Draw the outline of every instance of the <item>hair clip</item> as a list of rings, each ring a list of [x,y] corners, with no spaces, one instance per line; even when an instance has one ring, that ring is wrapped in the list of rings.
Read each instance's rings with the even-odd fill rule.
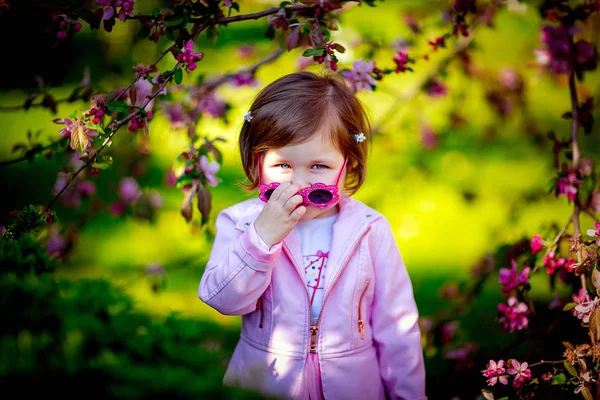
[[[244,120],[248,122],[250,122],[252,120],[253,116],[251,115],[251,111],[249,111],[244,114]]]
[[[357,142],[360,143],[365,140],[366,140],[364,133],[360,132],[362,133],[356,134],[354,135]]]

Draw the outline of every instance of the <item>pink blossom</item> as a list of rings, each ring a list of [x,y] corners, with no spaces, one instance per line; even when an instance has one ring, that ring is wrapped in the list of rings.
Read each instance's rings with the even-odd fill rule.
[[[600,191],[595,190],[592,194],[591,197],[590,206],[592,210],[593,211],[597,213],[600,212]]]
[[[130,204],[134,202],[141,194],[138,184],[134,178],[130,177],[124,177],[120,182],[118,192],[120,199],[126,204]]]
[[[562,267],[569,268],[577,262],[570,257],[566,260],[563,258],[556,258],[556,253],[553,251],[546,254],[543,260],[543,266],[547,267],[546,272],[549,274],[553,274],[556,268]]]
[[[544,242],[540,235],[538,234],[534,234],[531,241],[530,246],[532,254],[535,254],[539,252],[544,246]]]
[[[576,394],[580,392],[586,385],[586,383],[590,383],[596,381],[592,376],[590,371],[586,371],[581,377],[581,380],[578,386],[575,388],[574,393]]]
[[[227,106],[226,102],[218,98],[213,91],[206,93],[202,95],[198,102],[197,107],[198,111],[211,116],[214,118],[218,118],[224,116],[227,110]]]
[[[70,137],[70,146],[72,149],[82,153],[88,150],[91,146],[92,141],[91,137],[98,136],[98,132],[89,128],[83,120],[76,118],[72,120],[66,118],[61,119],[56,119],[52,122],[59,124],[65,124],[64,128],[61,128],[57,136]]]
[[[429,83],[426,88],[427,92],[428,95],[432,97],[442,97],[446,95],[447,93],[447,88],[445,84],[437,78],[433,78]]]
[[[406,39],[401,37],[396,39],[391,43],[391,46],[394,51],[399,53],[405,50],[407,50],[410,45],[410,42]],[[396,57],[397,56],[393,57],[396,58]]]
[[[579,68],[583,70],[594,70],[597,65],[597,54],[596,49],[594,45],[583,40],[579,40],[575,45],[576,49],[575,51],[576,63]]]
[[[190,118],[182,106],[181,102],[165,103],[161,103],[163,111],[174,129],[178,129],[183,127],[192,120]]]
[[[541,41],[547,46],[547,50],[545,54],[539,51],[535,54],[541,65],[548,66],[555,74],[569,73],[573,67],[570,57],[570,52],[569,43],[574,35],[579,31],[579,27],[571,26],[573,27],[560,26],[556,27],[548,25],[543,25],[540,37]],[[596,68],[597,64],[597,54],[595,46],[583,40],[579,40],[575,45],[574,55],[575,54],[574,66],[577,71],[592,70]]]
[[[119,216],[125,213],[126,206],[123,202],[119,201],[115,201],[110,205],[109,209],[109,213],[114,216]]]
[[[570,28],[562,26],[555,27],[548,25],[543,25],[540,37],[541,42],[547,45],[548,51],[549,61],[548,65],[555,74],[566,73],[570,72],[569,53],[569,47],[568,36],[574,34],[576,29],[573,27]]]
[[[564,195],[565,193],[570,201],[574,201],[578,190],[577,186],[581,184],[583,180],[576,179],[576,173],[570,172],[567,177],[563,177],[558,180],[556,184],[556,188],[558,189],[559,194]]]
[[[445,38],[444,36],[440,36],[435,39],[436,40],[430,41],[428,41],[428,44],[432,46],[433,50],[433,51],[437,51],[437,49],[441,47],[443,48],[446,46],[445,43]]]
[[[587,176],[592,175],[594,167],[594,162],[591,158],[587,157],[583,156],[580,161],[579,170],[583,176]]]
[[[506,371],[504,367],[504,360],[499,360],[497,364],[494,360],[490,360],[486,367],[486,369],[482,371],[484,377],[488,378],[487,383],[490,386],[494,386],[499,380],[501,384],[507,385],[508,383],[507,376],[509,376],[505,374]]]
[[[66,241],[64,237],[60,235],[59,229],[54,225],[50,228],[46,246],[47,246],[47,253],[51,255],[56,253],[58,257],[62,257],[65,255],[66,247]]]
[[[242,45],[236,49],[236,53],[237,57],[242,58],[248,58],[254,55],[255,53],[255,48],[253,45],[245,44],[243,45]],[[307,57],[303,57],[301,58],[305,58]]]
[[[133,105],[136,106],[142,106],[153,93],[153,84],[146,79],[138,79],[135,83],[135,90],[136,96],[135,101]],[[154,103],[154,99],[147,104],[145,108],[146,112],[150,112],[152,109]]]
[[[534,54],[536,61],[537,65],[544,67],[548,67],[550,65],[551,57],[550,53],[547,49],[543,48],[539,48],[534,50]]]
[[[504,268],[500,269],[499,276],[499,280],[502,285],[502,292],[509,292],[513,289],[518,287],[522,285],[524,286],[529,283],[529,279],[528,275],[530,268],[528,267],[524,268],[519,274],[517,271],[517,264],[514,259],[511,262],[511,269]]]
[[[526,362],[520,363],[516,360],[512,359],[511,362],[512,367],[509,368],[507,372],[511,375],[515,375],[513,383],[513,387],[518,388],[528,379],[531,379],[532,374],[529,368],[528,370],[528,363]]]
[[[474,352],[480,347],[477,343],[472,342],[466,344],[460,348],[447,350],[444,354],[444,358],[455,360],[466,360]]]
[[[594,229],[588,229],[587,231],[587,235],[593,237],[598,237],[597,241],[596,242],[599,247],[600,245],[600,222],[596,222],[598,221],[594,222]]]
[[[227,7],[232,7],[232,0],[223,0],[224,5]]]
[[[353,70],[347,71],[343,71],[342,74],[349,82],[352,89],[357,92],[364,90],[366,92],[371,92],[376,85],[376,82],[372,75],[376,63],[372,60],[366,63],[362,58],[353,62]]]
[[[194,70],[197,66],[196,62],[203,58],[203,52],[197,53],[193,53],[194,47],[194,43],[192,40],[188,40],[185,44],[182,52],[176,55],[176,59],[183,64],[188,71]]]
[[[423,124],[420,130],[420,139],[421,145],[425,148],[429,149],[433,149],[437,147],[439,142],[438,136],[431,126],[427,124]]]
[[[149,135],[149,121],[153,116],[153,112],[148,112],[147,117],[147,121],[145,116],[139,114],[137,115],[129,121],[130,124],[128,128],[129,131],[134,132],[138,131],[140,129],[144,129],[146,137]]]
[[[417,33],[421,32],[422,27],[418,19],[413,15],[409,14],[405,14],[404,17],[404,21],[413,33]]]
[[[215,176],[220,167],[219,163],[217,161],[213,161],[209,163],[207,155],[201,155],[199,162],[198,169],[202,171],[207,181],[209,186],[215,186],[222,180]]]
[[[441,340],[443,345],[450,343],[452,340],[460,324],[460,321],[450,321],[450,322],[442,324],[441,330],[442,336]]]
[[[598,302],[600,301],[597,296],[593,301],[587,292],[582,287],[577,294],[572,295],[572,300],[576,303],[575,307],[571,309],[572,314],[576,317],[581,320],[585,323],[589,323],[589,319],[592,311],[598,306]]]
[[[66,207],[75,208],[79,206],[83,196],[90,196],[95,193],[95,187],[94,183],[79,177],[80,175],[77,176],[62,193],[59,198],[60,202]],[[60,171],[57,176],[57,180],[53,188],[53,194],[56,196],[68,183],[72,174]]]
[[[163,207],[164,203],[164,200],[160,193],[155,190],[151,190],[148,194],[148,202],[151,206],[153,208],[157,209]]]
[[[286,29],[289,24],[288,20],[287,19],[286,12],[285,8],[280,8],[278,12],[273,15],[269,15],[268,18],[268,24],[272,25],[275,29]]]
[[[504,304],[499,304],[498,309],[503,315],[499,318],[499,322],[503,324],[503,329],[507,332],[511,333],[517,330],[520,330],[528,326],[528,320],[526,316],[530,312],[526,304],[518,301],[516,297],[513,296],[508,299],[508,305]]]
[[[562,299],[558,293],[557,293],[554,297],[552,301],[549,303],[548,308],[552,310],[557,309],[555,310],[560,310],[563,308],[566,303],[566,301]]]
[[[509,67],[504,68],[500,69],[498,79],[501,85],[507,89],[511,91],[519,91],[522,87],[523,83],[517,71],[513,68]]]
[[[105,7],[103,13],[103,19],[106,20],[113,18],[114,14],[117,13],[118,17],[121,21],[125,21],[125,16],[132,17],[133,13],[135,0],[96,0],[97,4],[103,7]]]
[[[153,73],[158,71],[155,65],[153,64],[147,67],[140,63],[141,64],[139,64],[133,68],[136,73],[137,78],[141,79],[143,78],[147,78],[150,73]]]
[[[257,82],[252,74],[248,73],[243,73],[245,74],[239,74],[234,77],[232,82],[234,86],[238,87],[245,86],[256,86]]]

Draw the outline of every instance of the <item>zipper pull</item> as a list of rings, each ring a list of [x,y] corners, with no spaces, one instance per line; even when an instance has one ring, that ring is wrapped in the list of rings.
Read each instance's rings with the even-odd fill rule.
[[[311,326],[310,329],[311,333],[310,350],[311,353],[316,353],[317,337],[318,326]]]
[[[361,339],[364,339],[365,336],[364,331],[364,323],[362,319],[359,319],[358,322],[358,327],[361,337]]]
[[[260,315],[259,328],[263,328],[263,314],[264,314],[263,310],[262,297],[259,297],[257,301],[257,306],[258,306],[260,311]]]

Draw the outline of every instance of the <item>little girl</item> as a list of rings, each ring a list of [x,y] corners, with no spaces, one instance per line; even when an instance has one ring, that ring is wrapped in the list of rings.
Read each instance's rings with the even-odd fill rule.
[[[411,282],[388,221],[382,214],[351,197],[365,181],[366,172],[367,138],[371,138],[369,120],[359,101],[348,87],[333,75],[318,76],[308,71],[286,75],[261,90],[245,116],[239,139],[243,167],[250,183],[243,186],[248,190],[259,189],[259,195],[220,211],[216,220],[216,238],[198,290],[199,298],[222,314],[243,316],[240,339],[229,363],[222,383],[258,391],[265,396],[288,399],[403,399],[414,400],[425,399],[425,373],[417,309]]]

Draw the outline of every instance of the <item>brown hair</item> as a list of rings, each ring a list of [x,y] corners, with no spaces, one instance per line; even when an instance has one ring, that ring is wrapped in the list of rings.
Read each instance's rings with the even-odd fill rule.
[[[308,71],[302,71],[283,76],[265,87],[256,97],[249,110],[252,117],[251,121],[244,121],[239,137],[239,148],[244,171],[250,183],[238,182],[248,193],[258,187],[258,159],[269,150],[305,142],[326,125],[335,146],[348,160],[346,169],[347,173],[344,188],[348,194],[353,195],[365,182],[367,150],[371,149],[366,140],[360,143],[356,141],[355,134],[363,133],[368,141],[372,141],[370,121],[360,101],[342,79],[330,72],[326,72],[320,76]]]

